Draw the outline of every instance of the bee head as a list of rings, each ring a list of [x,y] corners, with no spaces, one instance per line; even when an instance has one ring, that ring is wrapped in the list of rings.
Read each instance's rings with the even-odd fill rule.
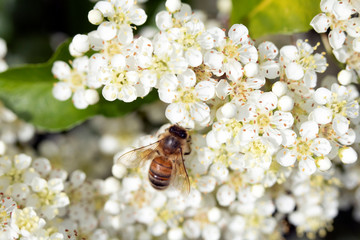
[[[181,127],[176,125],[174,125],[169,128],[169,132],[174,135],[183,139],[186,139],[188,136],[187,131]]]

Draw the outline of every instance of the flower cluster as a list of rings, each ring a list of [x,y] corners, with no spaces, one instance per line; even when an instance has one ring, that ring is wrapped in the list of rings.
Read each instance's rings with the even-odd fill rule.
[[[322,13],[320,13],[314,17],[310,24],[318,33],[326,33],[330,29],[328,36],[329,43],[332,49],[334,55],[339,62],[346,63],[346,68],[340,71],[338,75],[338,79],[341,84],[347,85],[351,83],[356,83],[356,79],[360,72],[359,60],[360,44],[360,20],[358,12],[360,11],[359,4],[355,1],[322,0],[320,6]]]
[[[227,32],[218,27],[209,27],[188,5],[176,0],[166,0],[166,10],[160,11],[155,18],[157,30],[151,37],[135,36],[132,30],[146,21],[146,14],[133,0],[98,1],[88,15],[89,21],[98,26],[96,30],[85,35],[76,35],[68,48],[75,59],[69,64],[59,61],[54,63],[52,72],[59,81],[53,88],[53,95],[60,100],[72,98],[75,107],[82,109],[98,102],[100,92],[107,101],[131,102],[146,95],[152,90],[157,92],[161,102],[168,104],[165,110],[154,104],[152,111],[156,109],[172,124],[178,124],[188,129],[192,138],[190,155],[185,156],[185,165],[190,179],[191,191],[186,197],[171,187],[165,191],[156,191],[150,186],[148,178],[150,160],[138,168],[128,169],[117,160],[112,167],[113,176],[102,180],[87,179],[84,172],[76,170],[79,166],[72,167],[68,182],[61,171],[54,174],[39,167],[50,166],[44,159],[34,161],[40,166],[31,165],[29,160],[14,161],[4,157],[4,180],[0,190],[16,202],[26,214],[50,221],[60,234],[66,225],[68,238],[85,237],[92,239],[158,239],[234,239],[241,236],[246,239],[278,239],[288,230],[286,221],[293,225],[299,235],[304,234],[310,238],[325,235],[341,207],[355,203],[354,215],[360,220],[360,187],[358,155],[359,147],[359,92],[353,83],[360,71],[358,64],[358,29],[359,9],[349,1],[322,0],[320,6],[323,12],[315,17],[310,23],[318,33],[325,32],[330,28],[329,41],[335,56],[348,66],[338,74],[339,83],[318,77],[328,66],[325,54],[317,52],[319,44],[313,46],[306,40],[298,39],[295,45],[286,45],[279,48],[270,41],[255,43],[245,25],[235,23]],[[142,121],[134,115],[128,119],[114,120],[95,119],[89,124],[98,131],[99,143],[92,134],[81,144],[73,144],[66,139],[39,143],[42,154],[49,158],[73,159],[86,163],[101,150],[103,154],[119,156],[128,150],[125,146],[141,147],[157,141],[157,136],[171,125],[165,123],[156,134],[142,136]],[[81,155],[63,155],[76,149],[88,149],[84,162]],[[44,206],[43,195],[62,200],[60,205],[49,201]],[[10,203],[5,206],[8,222],[12,217]],[[63,219],[63,224],[59,226],[52,219]],[[18,155],[14,159],[24,159],[25,155]],[[95,168],[100,168],[98,162],[92,162]],[[19,193],[19,186],[27,190]],[[53,154],[50,145],[59,154]],[[69,133],[69,139],[77,138]]]

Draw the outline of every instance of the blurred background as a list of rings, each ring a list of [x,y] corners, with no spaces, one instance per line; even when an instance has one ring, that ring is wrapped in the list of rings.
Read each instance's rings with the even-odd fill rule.
[[[62,42],[78,33],[86,33],[97,28],[89,23],[87,19],[88,11],[92,9],[94,2],[86,0],[0,0],[0,37],[6,40],[8,48],[8,52],[6,59],[10,67],[27,63],[41,63],[48,60],[58,45]],[[352,220],[352,211],[350,209],[340,212],[334,223],[334,230],[327,235],[325,239],[346,239],[350,240],[360,239],[360,224]],[[197,0],[189,1],[182,1],[190,3],[194,10],[202,10],[207,13],[209,19],[219,17],[218,4],[216,0],[209,0],[205,1]],[[154,14],[164,7],[164,0],[150,0],[142,4],[148,16],[147,24],[154,24]],[[270,38],[277,43],[279,47],[286,42],[292,41],[290,37],[285,37],[274,36]],[[56,134],[47,134],[46,136],[42,135],[36,137],[34,141],[35,145],[45,138],[57,138]],[[70,134],[82,136],[82,129],[85,126],[80,126],[72,130]],[[303,239],[296,236],[296,233],[291,229],[286,239]],[[221,16],[222,23],[226,26],[229,16]],[[300,35],[303,37],[310,37],[315,34],[311,31],[310,33]]]

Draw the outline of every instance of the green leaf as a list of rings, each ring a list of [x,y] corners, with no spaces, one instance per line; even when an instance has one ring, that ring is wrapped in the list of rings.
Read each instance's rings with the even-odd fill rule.
[[[27,65],[20,67],[12,68],[7,71],[0,74],[0,100],[4,102],[5,106],[9,108],[21,118],[29,122],[42,129],[49,131],[60,131],[68,129],[78,124],[91,117],[99,114],[110,117],[120,116],[136,110],[142,105],[156,100],[157,96],[156,92],[152,92],[146,97],[135,101],[131,103],[126,103],[119,101],[109,102],[101,98],[98,104],[89,107],[83,110],[76,109],[70,100],[62,102],[55,99],[52,94],[52,87],[57,80],[52,76],[51,71],[53,62],[57,60],[67,60],[71,58],[68,52],[69,40],[66,43],[62,44],[53,56],[47,63]]]
[[[251,37],[256,39],[261,36],[271,34],[290,34],[298,32],[305,32],[311,29],[310,23],[313,17],[320,12],[320,0],[293,0],[289,1],[279,0],[232,0],[233,6],[231,21],[232,24],[241,23],[248,27]]]

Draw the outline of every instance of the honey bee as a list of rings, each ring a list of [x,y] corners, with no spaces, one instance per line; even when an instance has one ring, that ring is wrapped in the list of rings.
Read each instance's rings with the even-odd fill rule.
[[[151,185],[154,189],[161,190],[167,189],[170,185],[180,190],[183,194],[188,194],[190,190],[190,184],[187,172],[184,163],[184,155],[188,155],[191,151],[190,146],[191,137],[188,133],[186,129],[178,125],[171,125],[164,133],[159,136],[159,140],[149,145],[138,148],[121,155],[116,161],[117,163],[121,163],[130,168],[141,166],[148,160],[152,161],[149,168],[148,177]]]

